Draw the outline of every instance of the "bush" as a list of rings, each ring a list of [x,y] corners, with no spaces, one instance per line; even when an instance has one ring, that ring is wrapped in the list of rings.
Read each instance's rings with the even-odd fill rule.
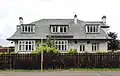
[[[108,51],[98,50],[100,51],[95,52],[98,53],[108,53]]]
[[[78,54],[77,49],[69,49],[68,52],[70,54],[77,54],[77,52]]]
[[[40,46],[39,48],[32,52],[35,53],[41,53],[43,51],[45,53],[59,53],[59,49],[58,51],[57,49],[46,46]]]

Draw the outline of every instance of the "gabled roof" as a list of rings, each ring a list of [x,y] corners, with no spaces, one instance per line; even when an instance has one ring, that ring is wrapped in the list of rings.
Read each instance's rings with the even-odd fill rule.
[[[23,34],[20,33],[20,28],[18,28],[16,32],[9,38],[7,40],[22,39],[46,39],[47,34],[48,35],[51,35],[49,26],[52,25],[68,25],[70,26],[69,31],[68,33],[64,34],[56,34],[59,35],[73,35],[73,38],[71,39],[111,39],[110,36],[109,38],[107,34],[106,36],[105,30],[104,32],[101,28],[101,32],[98,34],[87,34],[85,31],[85,27],[84,27],[86,23],[90,23],[89,22],[85,22],[80,20],[77,20],[77,24],[74,24],[74,23],[73,19],[43,19],[36,21],[29,24],[35,24],[36,26],[35,33]],[[95,22],[90,22],[94,24],[95,23],[97,23]],[[100,23],[100,22],[96,22],[98,23]],[[18,26],[20,26],[19,24]]]

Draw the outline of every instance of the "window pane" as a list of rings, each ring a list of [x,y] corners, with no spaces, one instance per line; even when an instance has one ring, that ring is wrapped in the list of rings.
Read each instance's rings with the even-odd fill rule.
[[[33,32],[33,26],[31,26],[31,32]]]
[[[30,26],[28,26],[28,32],[30,32]]]
[[[62,44],[64,44],[64,41],[62,41]]]
[[[83,51],[85,51],[85,46],[83,44]]]
[[[32,44],[32,50],[34,50],[34,46],[36,46]]]
[[[58,32],[58,26],[55,26],[55,32]]]
[[[94,27],[93,32],[95,32],[95,26],[94,25],[93,29]]]
[[[22,51],[25,51],[25,47],[23,43]]]
[[[19,45],[19,51],[21,51],[21,45]]]
[[[96,26],[96,32],[98,32],[98,26]]]
[[[19,41],[19,44],[21,44],[21,41]]]
[[[89,33],[90,31],[89,30],[89,26],[86,26],[88,31]]]
[[[61,46],[60,45],[58,46],[59,50],[61,50]]]
[[[28,41],[26,41],[26,44],[28,44]]]
[[[65,48],[63,44],[61,47],[62,47],[62,50],[66,49]]]
[[[29,41],[29,44],[31,44],[31,41]]]
[[[68,27],[64,26],[64,32],[67,32],[67,28]]]
[[[22,26],[22,32],[24,32],[24,26]]]
[[[25,26],[25,32],[27,32],[27,26]]]
[[[29,50],[28,49],[28,45],[26,45],[26,47],[25,51]]]
[[[93,42],[92,45],[92,52],[94,49],[93,50],[94,46],[93,48]]]
[[[56,30],[55,26],[52,26],[53,30],[53,32],[57,32],[54,30]]]
[[[63,28],[64,27],[60,26],[60,32],[63,32]]]
[[[31,45],[29,45],[29,49],[31,52],[32,48],[31,50]]]
[[[80,44],[80,51],[82,51],[82,46]]]
[[[59,40],[59,46],[60,44],[61,40],[60,42]]]
[[[90,32],[92,32],[92,26],[90,26]]]
[[[97,50],[99,50],[99,43],[97,43]]]

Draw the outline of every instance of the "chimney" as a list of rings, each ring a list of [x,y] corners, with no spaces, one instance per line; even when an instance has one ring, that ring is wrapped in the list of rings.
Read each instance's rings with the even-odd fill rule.
[[[77,24],[77,15],[75,13],[74,18],[74,23]]]
[[[106,24],[106,16],[103,16],[102,19],[102,23],[105,24]]]
[[[23,24],[23,18],[21,17],[19,17],[19,23],[20,25]]]

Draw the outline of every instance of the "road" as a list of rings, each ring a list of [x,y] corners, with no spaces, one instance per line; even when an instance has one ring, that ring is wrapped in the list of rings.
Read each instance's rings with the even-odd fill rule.
[[[106,71],[102,72],[92,72],[88,71],[90,72],[86,71],[87,72],[83,71],[76,72],[70,71],[65,71],[63,72],[0,72],[0,76],[120,76],[120,72],[119,71],[115,72],[112,71],[112,72],[107,71],[105,72]]]

